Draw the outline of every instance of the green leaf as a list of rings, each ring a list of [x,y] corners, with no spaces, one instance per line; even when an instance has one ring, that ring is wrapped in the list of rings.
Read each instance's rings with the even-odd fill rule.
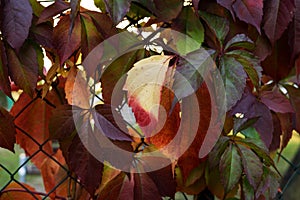
[[[220,61],[221,74],[223,79],[226,93],[226,98],[227,110],[231,109],[236,103],[237,101],[241,99],[244,89],[246,85],[246,80],[247,76],[241,64],[233,58],[228,56],[223,56]]]
[[[264,197],[264,199],[274,199],[278,191],[279,185],[279,176],[274,172],[270,169],[266,167],[264,167],[263,171],[263,175],[261,180],[259,186],[256,191],[255,196],[256,199],[259,199],[259,197]]]
[[[256,198],[254,198],[255,196],[254,190],[253,188],[250,184],[247,178],[245,177],[243,177],[242,188],[241,199],[248,200],[252,200]]]
[[[241,177],[242,173],[242,167],[241,158],[239,154],[236,146],[232,144],[230,144],[230,145],[225,151],[222,156],[220,160],[220,164],[219,168],[220,172],[220,177],[223,184],[225,188],[226,193],[230,192],[238,183]]]
[[[212,168],[213,168],[219,165],[219,162],[222,155],[227,147],[229,143],[229,137],[221,136],[210,153],[209,152],[208,159],[209,167]]]
[[[9,112],[4,109],[5,108],[0,107],[0,147],[5,148],[13,152],[14,152],[14,145],[16,142],[16,133],[13,116],[10,115]]]
[[[99,8],[102,12],[105,12],[106,11],[106,7],[104,1],[102,0],[94,0],[94,2],[95,6]]]
[[[246,147],[242,145],[238,145],[239,150],[240,149],[243,166],[244,171],[249,182],[255,189],[257,188],[261,180],[261,179],[263,172],[263,164],[260,160],[259,158],[251,149]]]
[[[191,7],[184,7],[181,12],[172,25],[173,29],[182,33],[186,35],[177,34],[179,35],[173,36],[176,42],[177,50],[184,55],[188,53],[196,50],[200,48],[201,45],[204,40],[204,29],[202,24]]]
[[[206,24],[213,33],[214,33],[218,40],[220,45],[222,44],[229,31],[229,22],[226,18],[220,17],[216,15],[211,14],[207,12],[199,11],[200,17],[204,20]]]
[[[81,33],[82,48],[81,48],[83,59],[86,58],[86,57],[90,51],[96,47],[103,39],[95,26],[93,22],[91,17],[89,15],[82,13],[80,16],[82,26],[81,29],[82,35]]]
[[[129,10],[130,8],[131,0],[103,0],[106,6],[106,9],[110,15],[114,23],[117,24],[121,21]]]
[[[255,123],[259,118],[260,117],[247,118],[240,118],[234,117],[234,121],[233,134],[235,135],[240,132],[246,129]]]

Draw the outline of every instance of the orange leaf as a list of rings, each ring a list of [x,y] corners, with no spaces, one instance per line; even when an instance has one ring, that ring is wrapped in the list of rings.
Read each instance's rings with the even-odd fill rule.
[[[42,199],[41,197],[35,194],[31,194],[26,190],[23,188],[25,187],[30,191],[35,192],[35,189],[28,185],[29,184],[21,183],[24,187],[15,182],[11,182],[1,193],[0,196],[0,200],[22,200],[26,199],[27,200],[31,200]]]
[[[52,113],[53,107],[48,104],[43,100],[41,98],[37,98],[30,104],[32,100],[26,93],[22,93],[17,101],[14,105],[11,110],[11,114],[15,117],[15,123],[17,131],[16,138],[17,143],[24,149],[27,155],[32,155],[39,151],[31,160],[38,168],[40,168],[45,158],[47,158],[47,155],[40,151],[40,145],[43,144],[42,149],[46,152],[51,155],[52,153],[52,145],[51,141],[46,142],[49,138],[48,124]],[[55,105],[59,105],[59,100],[53,92],[49,92],[46,98],[48,101]],[[26,108],[25,111],[21,109]],[[31,104],[28,106],[26,105]]]

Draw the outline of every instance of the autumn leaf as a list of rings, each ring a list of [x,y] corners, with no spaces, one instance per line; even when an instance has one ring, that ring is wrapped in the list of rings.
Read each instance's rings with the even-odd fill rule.
[[[5,189],[1,191],[0,199],[3,200],[12,200],[10,199],[17,200],[22,200],[26,199],[31,200],[41,200],[42,198],[38,195],[31,193],[27,192],[30,191],[35,192],[35,189],[29,185],[24,183],[21,183],[11,182]],[[20,185],[21,184],[23,185],[23,187]],[[25,187],[26,189],[23,188]]]
[[[238,145],[239,150],[242,161],[244,171],[249,182],[251,186],[255,189],[259,186],[263,172],[263,164],[258,156],[250,149],[241,145]]]
[[[11,90],[10,83],[8,75],[7,59],[5,50],[4,45],[2,41],[0,41],[0,88],[7,96],[11,96]]]
[[[285,148],[292,137],[293,129],[293,121],[292,114],[290,113],[277,113],[277,117],[279,118],[282,134],[282,140],[280,148],[281,148],[281,153],[284,148]]]
[[[80,47],[81,37],[81,25],[79,16],[77,16],[75,21],[73,30],[71,34],[69,34],[69,30],[71,21],[69,16],[65,16],[60,19],[60,20],[58,24],[54,27],[53,36],[54,45],[60,58],[60,63],[61,65]]]
[[[190,52],[194,51],[200,48],[201,45],[204,40],[204,29],[202,24],[191,7],[184,7],[176,19],[172,26],[173,29],[182,33],[184,34],[180,35],[182,34],[173,34],[174,39],[176,40],[176,45],[178,53],[179,52],[183,55],[185,55]]]
[[[130,6],[131,0],[119,0],[121,1],[115,0],[104,0],[104,1],[106,8],[107,11],[110,15],[115,24],[118,24],[123,18],[129,10]]]
[[[271,90],[273,91],[262,91],[260,94],[260,98],[262,102],[263,103],[269,107],[269,109],[279,113],[293,113],[294,111],[294,109],[292,107],[290,102],[287,97],[282,94],[279,89],[279,88],[276,87]]]
[[[272,116],[270,111],[267,106],[257,100],[254,95],[253,95],[247,90],[246,90],[241,99],[232,109],[231,113],[234,115],[234,114],[239,113],[243,114],[245,118],[249,119],[255,117],[259,117],[259,118],[253,125],[253,126],[257,131],[267,147],[269,147],[273,137],[272,134],[274,129],[273,124]]]
[[[36,87],[38,71],[38,65],[25,65],[21,62],[21,58],[18,57],[16,53],[12,48],[8,47],[7,48],[7,53],[9,69],[9,73],[12,79],[15,83],[17,85],[25,91],[29,96],[33,96],[34,90]],[[31,56],[29,59],[32,58]]]
[[[53,17],[61,13],[71,7],[70,6],[70,5],[64,1],[60,0],[57,0],[52,4],[44,9],[40,15],[38,20],[37,23],[38,24],[48,21],[50,19],[52,20]]]
[[[133,65],[135,66],[128,72],[127,79],[125,83],[124,88],[128,93],[128,98],[129,106],[132,107],[135,117],[143,132],[146,137],[151,136],[158,122],[159,106],[161,97],[160,93],[163,85],[164,85],[168,69],[169,62],[170,60],[170,56],[157,55],[141,60]]]
[[[23,92],[16,103],[15,103],[10,112],[15,118],[15,123],[17,130],[17,134],[16,136],[17,142],[25,151],[28,156],[35,154],[35,156],[30,160],[39,168],[40,168],[44,159],[47,158],[47,155],[40,151],[40,145],[42,145],[42,150],[50,155],[52,154],[52,148],[51,141],[49,141],[49,134],[48,127],[50,118],[52,114],[52,110],[54,110],[53,105],[59,105],[60,102],[56,95],[52,93],[48,93],[46,99],[52,104],[50,105],[40,98],[36,98],[32,100],[29,96],[24,93]],[[24,106],[27,109],[23,110]]]
[[[4,109],[5,108],[0,107],[0,147],[8,149],[13,152],[14,152],[14,145],[16,142],[16,132],[14,123],[13,119],[14,120],[13,116],[10,115],[9,112]]]
[[[241,177],[242,173],[242,164],[241,157],[238,152],[237,147],[233,144],[231,144],[225,151],[221,157],[219,169],[220,170],[220,174],[221,180],[224,185],[226,193],[227,193],[233,189],[238,183]]]
[[[257,30],[259,33],[261,32],[260,27],[262,19],[263,13],[263,0],[255,0],[257,1],[249,0],[237,0],[236,2],[235,0],[232,6],[232,7],[237,17],[241,20],[253,25]]]
[[[30,4],[28,0],[21,0],[17,2],[13,0],[6,0],[4,3],[3,11],[2,30],[1,28],[4,38],[7,40],[11,47],[18,51],[20,49],[28,35],[31,24],[32,16],[33,12]],[[22,15],[19,14],[22,13]]]
[[[290,22],[292,21],[294,13],[295,8],[295,4],[293,0],[278,0],[274,1],[266,1],[264,5],[265,13],[264,17],[264,21],[263,30],[264,28],[266,34],[270,40],[273,45],[275,41],[280,38],[283,33],[287,28]]]

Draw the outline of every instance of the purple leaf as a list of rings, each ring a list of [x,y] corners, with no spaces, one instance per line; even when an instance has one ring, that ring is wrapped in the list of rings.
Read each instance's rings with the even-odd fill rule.
[[[71,7],[70,6],[68,3],[67,3],[61,0],[56,0],[53,4],[47,7],[43,10],[37,23],[38,24],[45,22],[57,15],[61,13]]]
[[[267,147],[269,147],[272,140],[272,134],[274,129],[273,125],[272,116],[270,110],[262,103],[257,100],[254,95],[247,90],[246,90],[243,95],[243,96],[239,102],[233,107],[232,111],[231,111],[233,115],[237,113],[240,113],[244,114],[244,118],[248,118],[248,119],[256,117],[260,117],[259,118],[253,126],[257,131],[260,135],[262,140],[263,140]]]
[[[30,4],[28,0],[17,0],[19,1],[11,0],[4,0],[3,3],[4,3],[3,14],[2,29],[4,38],[5,38],[12,47],[18,51],[21,47],[28,35],[31,24],[32,16],[33,12]]]
[[[106,7],[107,12],[109,13],[114,23],[117,24],[121,21],[122,21],[127,12],[129,11],[131,0],[104,0]]]
[[[239,19],[256,27],[257,30],[260,34],[260,27],[262,19],[263,13],[263,0],[235,0],[232,6],[234,11],[236,15]]]
[[[270,40],[273,45],[275,41],[280,38],[283,33],[287,28],[289,24],[292,20],[294,15],[295,5],[294,0],[266,0],[264,6],[264,21],[263,30],[264,28],[266,34]]]
[[[291,105],[290,101],[281,93],[277,87],[270,91],[262,91],[260,94],[260,96],[261,102],[265,104],[269,109],[279,113],[293,113],[294,111],[293,107]]]

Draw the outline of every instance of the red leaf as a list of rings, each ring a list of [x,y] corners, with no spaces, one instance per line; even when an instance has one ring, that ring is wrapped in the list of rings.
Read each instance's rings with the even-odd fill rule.
[[[77,16],[74,24],[74,28],[71,34],[69,34],[69,30],[71,21],[69,16],[66,16],[62,17],[57,25],[54,29],[53,36],[54,45],[60,58],[60,64],[62,65],[75,51],[79,49],[81,41],[81,24],[79,16]]]
[[[13,152],[14,152],[14,145],[16,142],[16,132],[14,123],[13,118],[4,108],[0,107],[0,147],[5,148]]]
[[[0,88],[7,96],[11,96],[11,90],[10,83],[8,75],[7,59],[5,49],[2,41],[0,41]]]
[[[150,178],[147,174],[143,173],[135,173],[134,176],[134,200],[147,199],[159,200],[161,199],[161,195],[159,193],[158,189],[155,184]],[[167,184],[166,182],[165,184]]]
[[[31,6],[28,0],[21,0],[17,1],[13,0],[6,0],[2,2],[4,3],[3,13],[2,30],[2,32],[4,37],[12,47],[18,51],[21,47],[28,35],[30,26],[31,26],[32,14],[33,14]]]
[[[23,65],[26,63],[22,63],[21,58],[18,58],[18,57],[13,49],[9,47],[7,47],[7,53],[9,68],[9,73],[12,79],[15,83],[17,85],[25,91],[28,95],[33,96],[34,90],[36,87],[37,80],[38,76],[38,66],[36,65]],[[20,52],[21,55],[21,53],[25,53],[25,55],[36,56],[35,53],[34,49],[26,49],[26,50],[22,48]],[[27,59],[38,59],[33,57],[31,57]]]
[[[257,131],[260,135],[262,140],[263,140],[267,147],[269,147],[272,140],[272,134],[274,129],[273,125],[272,116],[270,110],[262,103],[257,100],[254,95],[247,90],[246,90],[241,100],[234,106],[232,110],[232,114],[240,113],[244,114],[244,118],[250,119],[255,117],[259,117],[259,118],[253,126]]]
[[[260,96],[261,102],[265,104],[269,109],[274,111],[275,112],[283,113],[294,112],[294,110],[291,105],[290,101],[281,93],[277,87],[276,87],[271,91],[262,91],[260,94]]]
[[[262,19],[263,13],[263,0],[236,0],[233,4],[232,6],[234,11],[235,11],[236,16],[241,20],[254,26],[260,34],[260,27]]]
[[[46,23],[41,24],[37,25],[31,27],[31,34],[33,34],[33,36],[36,42],[44,47],[48,48],[53,49],[53,37],[52,32],[53,34],[53,28],[50,24]]]
[[[36,153],[40,149],[39,145],[45,143],[42,147],[44,152],[46,152],[51,155],[52,153],[52,146],[50,141],[46,142],[49,138],[48,126],[51,115],[51,113],[54,108],[46,103],[45,101],[39,98],[32,100],[29,96],[24,93],[22,93],[17,101],[14,105],[11,110],[11,114],[16,117],[15,124],[17,129],[17,133],[16,138],[17,138],[17,142],[25,151],[28,156],[32,155]],[[39,168],[40,168],[44,159],[48,157],[43,152],[39,152],[30,160]],[[57,97],[52,93],[48,93],[46,99],[50,102],[55,105],[59,105],[59,101]],[[24,106],[27,109],[23,110]],[[30,135],[33,139],[29,138]]]
[[[70,5],[64,1],[60,0],[56,0],[53,4],[47,7],[43,10],[37,23],[38,24],[45,22],[57,15],[61,13],[71,7],[70,6]]]
[[[273,45],[275,41],[280,38],[283,33],[287,28],[289,24],[292,20],[294,15],[295,5],[294,0],[267,0],[269,1],[265,1],[264,8],[264,23],[263,27],[265,31],[266,34],[270,40]]]

